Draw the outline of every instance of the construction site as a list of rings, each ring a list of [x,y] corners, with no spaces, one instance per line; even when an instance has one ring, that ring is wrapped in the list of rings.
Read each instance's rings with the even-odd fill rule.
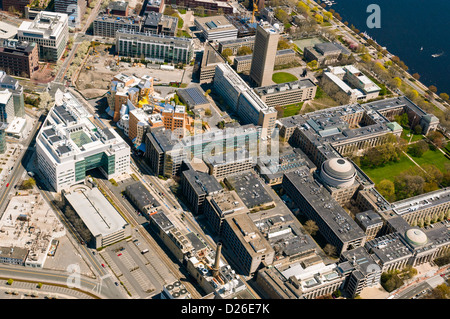
[[[179,69],[171,68],[157,64],[146,64],[125,61],[121,61],[120,57],[112,53],[114,49],[111,45],[99,44],[93,47],[81,68],[80,72],[76,81],[76,88],[87,98],[95,98],[104,95],[108,90],[112,78],[119,73],[131,74],[137,77],[141,77],[145,75],[150,75],[159,81],[155,84],[167,84],[171,82],[181,82],[183,77],[184,69]]]
[[[55,254],[58,244],[58,239],[66,234],[66,230],[51,208],[38,193],[29,195],[12,197],[8,206],[0,221],[0,240],[3,249],[7,248],[11,249],[11,254],[15,248],[19,248],[23,253],[24,265],[30,267],[43,268],[47,257]]]

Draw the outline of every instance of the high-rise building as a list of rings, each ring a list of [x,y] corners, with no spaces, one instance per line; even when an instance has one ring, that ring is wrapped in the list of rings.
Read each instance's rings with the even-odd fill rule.
[[[252,62],[250,72],[251,79],[259,86],[266,86],[272,84],[272,77],[275,61],[279,36],[279,32],[277,28],[267,23],[260,23],[257,27]]]
[[[65,49],[68,39],[68,15],[64,13],[57,13],[45,11],[42,11],[38,13],[33,21],[23,21],[18,30],[18,37],[19,41],[35,42],[38,46],[40,60],[57,62],[61,57]]]
[[[83,16],[86,10],[86,0],[54,0],[54,8],[55,12],[64,13],[68,14],[68,23],[70,27],[79,27]]]
[[[12,94],[9,90],[5,89],[7,90],[0,91],[0,122],[9,123],[11,123],[15,116],[14,108],[14,104]]]
[[[12,93],[13,106],[14,110],[14,114],[11,120],[15,117],[20,117],[25,118],[25,113],[24,100],[23,87],[19,83],[19,81],[11,76],[7,75],[4,71],[0,71],[0,90],[4,90],[6,89]]]
[[[6,134],[5,132],[8,126],[6,123],[0,122],[0,154],[1,154],[5,153],[6,149]]]

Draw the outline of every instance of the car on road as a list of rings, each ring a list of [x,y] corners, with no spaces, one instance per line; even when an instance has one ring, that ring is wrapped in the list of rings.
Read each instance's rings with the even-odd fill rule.
[[[121,253],[120,253],[116,256],[121,256],[123,254]]]
[[[119,286],[118,282],[113,283],[117,286]]]
[[[100,265],[104,268],[105,268],[105,265],[103,264]]]
[[[9,187],[9,183],[8,184],[7,182],[6,187]]]

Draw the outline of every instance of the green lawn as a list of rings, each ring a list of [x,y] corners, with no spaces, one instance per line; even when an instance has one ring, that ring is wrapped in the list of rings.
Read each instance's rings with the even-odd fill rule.
[[[420,158],[411,156],[419,165],[430,164],[434,165],[440,170],[444,173],[445,171],[445,165],[446,163],[450,163],[450,160],[444,156],[445,155],[438,150],[435,151],[429,150],[428,149]]]
[[[295,115],[297,115],[300,111],[302,107],[303,103],[303,102],[300,103],[283,106],[283,111],[284,109],[283,116],[284,117],[289,117]]]
[[[401,135],[401,139],[402,138],[408,142],[410,142],[410,138],[411,139],[411,143],[412,142],[418,141],[424,139],[424,136],[421,134],[416,134],[412,133],[410,129],[405,128],[404,127]],[[411,137],[412,136],[406,136],[409,134],[413,134],[412,140]]]
[[[372,180],[376,184],[385,179],[389,180],[394,181],[395,176],[399,175],[402,172],[416,165],[406,156],[402,156],[398,162],[393,162],[386,165],[382,167],[372,168],[363,168],[363,170]]]
[[[295,76],[289,73],[285,72],[278,72],[273,74],[272,79],[276,84],[290,82],[298,80],[299,79]]]

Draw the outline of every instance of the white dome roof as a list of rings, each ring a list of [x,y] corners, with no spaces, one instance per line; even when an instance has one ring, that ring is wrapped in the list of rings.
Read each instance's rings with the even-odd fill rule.
[[[322,164],[321,175],[323,181],[332,186],[337,187],[346,187],[351,186],[354,182],[356,174],[356,171],[352,163],[345,159],[341,158],[333,158],[326,161]]]
[[[416,228],[412,228],[408,230],[407,230],[405,234],[406,240],[410,243],[418,246],[426,244],[428,239],[426,235],[422,230]]]

